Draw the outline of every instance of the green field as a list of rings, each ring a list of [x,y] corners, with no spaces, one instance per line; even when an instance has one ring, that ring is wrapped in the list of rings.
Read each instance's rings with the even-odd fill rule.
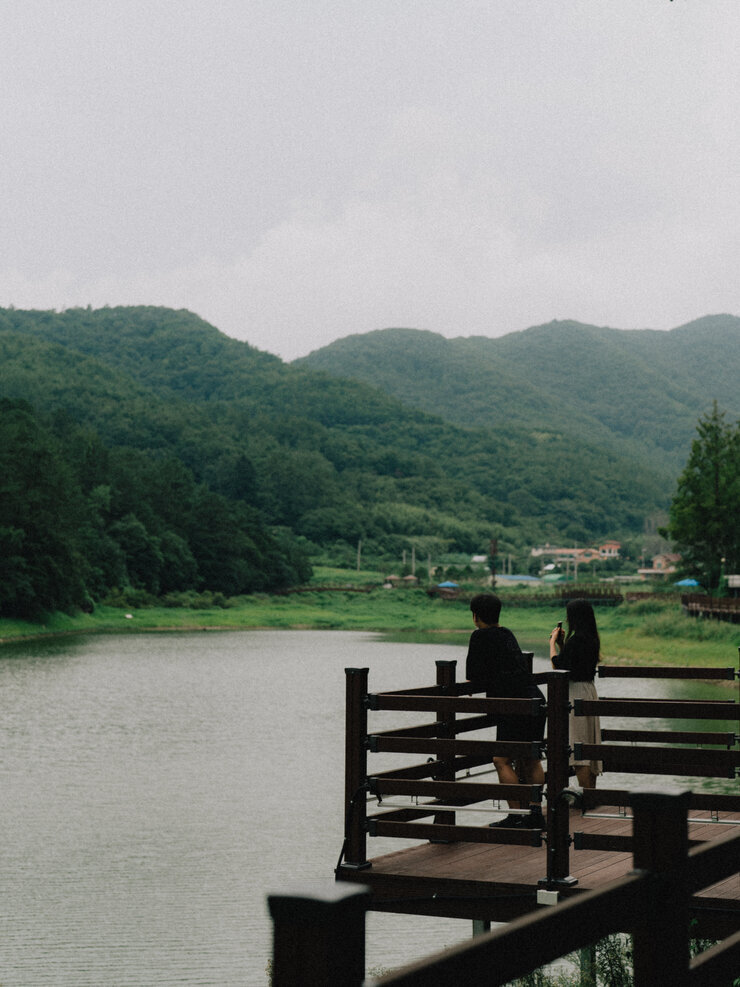
[[[93,614],[55,614],[39,623],[0,619],[0,640],[16,640],[23,637],[80,632],[151,632],[155,631],[265,628],[380,631],[418,640],[431,634],[466,633],[473,630],[468,604],[462,600],[431,599],[423,589],[382,589],[379,574],[326,569],[316,572],[314,584],[346,588],[329,591],[308,587],[304,592],[281,595],[256,595],[221,601],[222,606],[203,606],[197,597],[187,606],[97,607]],[[597,609],[597,618],[602,638],[602,660],[638,664],[737,665],[740,625],[685,617],[676,599],[653,599]],[[565,617],[562,609],[550,606],[517,606],[523,594],[501,592],[504,605],[501,621],[529,643],[540,641],[544,651],[554,622]],[[347,586],[375,586],[368,592],[351,592]]]

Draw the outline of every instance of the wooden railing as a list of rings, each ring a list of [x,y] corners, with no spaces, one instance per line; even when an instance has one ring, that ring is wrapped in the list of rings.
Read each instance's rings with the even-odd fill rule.
[[[539,830],[508,830],[456,825],[454,809],[489,800],[505,799],[536,805],[542,802],[542,786],[457,782],[456,774],[489,763],[495,754],[540,758],[542,751],[539,744],[457,739],[458,735],[491,726],[497,713],[536,715],[542,705],[537,699],[494,699],[470,697],[470,682],[455,683],[455,662],[437,662],[437,685],[398,692],[373,694],[367,693],[368,669],[347,669],[346,800],[344,867],[360,869],[369,865],[366,856],[366,836],[390,836],[426,840],[541,845],[543,839]],[[553,671],[540,676],[548,683],[548,708],[551,714],[547,745],[548,769],[548,795],[552,805],[568,781],[568,697],[566,672]],[[368,734],[368,710],[430,711],[437,715],[432,723]],[[424,762],[379,773],[368,772],[368,753],[385,751],[428,755]],[[367,793],[378,798],[379,809],[390,794],[431,798],[426,804],[367,815]],[[552,879],[568,880],[567,860],[553,857]],[[566,828],[558,846],[567,849],[567,818]],[[553,816],[553,825],[562,829],[562,823]],[[434,815],[434,822],[417,821]],[[457,719],[459,713],[469,714],[465,719]]]
[[[736,622],[740,621],[740,597],[717,597],[701,594],[681,594],[681,603],[683,610],[690,615],[721,619]]]
[[[632,933],[634,987],[652,987],[664,983],[676,987],[718,987],[731,984],[740,967],[740,932],[693,958],[689,957],[688,901],[691,894],[737,872],[740,865],[740,835],[733,834],[693,850],[688,850],[687,817],[690,792],[633,793],[634,831],[633,870],[629,875],[550,909],[517,919],[508,925],[374,981],[364,981],[364,923],[370,892],[360,886],[333,885],[319,892],[274,895],[267,898],[274,924],[273,987],[360,987],[371,983],[385,987],[457,987],[461,982],[498,987],[616,932]]]
[[[368,669],[347,669],[346,798],[344,868],[361,869],[370,866],[366,853],[368,836],[398,837],[445,842],[499,843],[541,846],[543,836],[537,829],[506,829],[456,824],[455,809],[491,800],[517,801],[536,806],[542,799],[541,787],[456,780],[458,774],[489,763],[495,754],[533,758],[541,755],[540,745],[458,738],[491,725],[496,713],[536,714],[540,708],[537,699],[489,699],[470,695],[470,682],[456,683],[454,662],[437,662],[437,685],[394,692],[368,693]],[[734,700],[705,702],[659,700],[601,699],[591,702],[576,700],[575,715],[618,716],[622,719],[651,717],[732,721],[736,728],[731,732],[604,730],[601,745],[576,745],[575,756],[604,761],[609,770],[635,774],[735,778],[740,764],[738,741],[740,704]],[[568,674],[560,670],[535,674],[534,679],[547,687],[546,793],[548,808],[543,883],[555,887],[577,883],[570,874],[571,843],[566,795],[569,791]],[[646,668],[601,666],[600,676],[735,680],[736,669]],[[435,721],[376,733],[368,730],[368,712],[376,710],[423,711],[435,713]],[[426,761],[382,772],[368,771],[368,755],[379,751],[426,755]],[[601,847],[629,851],[632,837],[600,837],[575,834],[573,849]],[[717,794],[694,797],[693,805],[740,812],[740,796]],[[584,793],[589,808],[598,804],[631,805],[630,792],[597,790],[596,794]],[[429,799],[408,808],[383,808],[390,796]],[[377,798],[379,812],[368,815],[368,794]],[[725,750],[703,745],[724,744]],[[652,746],[656,743],[687,746]]]

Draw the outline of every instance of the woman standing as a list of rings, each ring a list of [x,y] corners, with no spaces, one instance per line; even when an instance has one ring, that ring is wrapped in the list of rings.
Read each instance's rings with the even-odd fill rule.
[[[576,699],[593,700],[599,698],[593,681],[600,656],[600,639],[592,606],[584,599],[573,599],[566,605],[567,633],[564,640],[561,624],[550,634],[550,656],[553,668],[569,671],[569,699],[571,706],[569,717],[569,738],[571,749],[576,743],[597,744],[601,742],[599,716],[574,716],[573,706]],[[570,763],[574,768],[579,785],[585,789],[595,788],[597,776],[602,773],[602,761],[575,759],[571,752]]]

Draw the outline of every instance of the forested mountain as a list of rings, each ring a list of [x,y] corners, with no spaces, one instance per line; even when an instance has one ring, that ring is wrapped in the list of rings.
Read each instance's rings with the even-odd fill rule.
[[[576,440],[540,417],[536,427],[502,419],[491,429],[482,410],[471,409],[466,429],[410,407],[366,384],[291,365],[226,336],[189,312],[137,307],[38,312],[0,311],[0,445],[4,457],[0,479],[0,534],[7,557],[23,558],[23,543],[43,544],[43,535],[25,530],[41,517],[48,532],[53,503],[66,510],[67,566],[77,559],[76,581],[93,599],[126,582],[159,593],[191,585],[232,594],[285,585],[305,571],[305,554],[321,547],[337,555],[362,541],[367,557],[394,559],[413,544],[419,553],[484,552],[492,535],[499,537],[501,551],[522,552],[539,540],[588,541],[640,532],[645,516],[667,505],[674,483],[667,470],[639,469],[602,443]],[[61,495],[30,490],[23,507],[22,490],[37,474],[22,467],[38,447],[46,450],[41,474],[64,476]],[[35,514],[34,497],[47,506]]]
[[[388,329],[343,338],[294,363],[371,383],[415,407],[435,413],[456,424],[555,430],[579,442],[596,443],[643,463],[658,463],[676,473],[685,461],[698,417],[716,402],[734,419],[740,416],[740,318],[722,315],[707,317],[668,332],[615,330],[568,322],[554,322],[497,338],[469,337],[449,340],[430,332],[407,329]]]

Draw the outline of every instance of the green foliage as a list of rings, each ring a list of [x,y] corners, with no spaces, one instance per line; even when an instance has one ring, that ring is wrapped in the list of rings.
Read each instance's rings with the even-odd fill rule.
[[[632,406],[619,418],[616,393],[627,385],[615,368],[622,336],[566,323],[496,340],[452,341],[402,330],[393,350],[393,334],[353,338],[373,343],[374,385],[395,365],[400,395],[407,403],[426,393],[434,418],[363,382],[336,378],[303,364],[292,366],[224,335],[190,313],[150,307],[42,312],[0,311],[0,384],[8,397],[28,399],[58,461],[62,501],[71,508],[68,528],[58,534],[71,554],[62,564],[64,588],[48,598],[100,599],[113,588],[126,586],[159,595],[207,589],[227,596],[286,586],[309,578],[308,552],[351,562],[360,539],[364,558],[383,569],[414,546],[418,561],[448,552],[480,553],[494,536],[516,557],[532,543],[561,540],[582,543],[641,532],[644,518],[666,506],[670,482],[663,466],[644,465],[645,435],[629,447],[626,417],[637,420]],[[18,546],[30,537],[26,525],[11,525],[7,515],[1,535],[8,559],[16,559],[8,591],[21,600],[36,577]],[[591,369],[579,377],[564,362],[543,364],[558,340],[568,342]],[[629,387],[654,401],[655,393],[642,390],[650,348],[629,366],[641,373]],[[636,470],[634,455],[639,444],[644,464]],[[690,333],[681,331],[674,339],[688,346]]]
[[[564,958],[568,965],[565,969],[555,972],[545,969],[539,969],[526,976],[513,981],[506,987],[632,987],[633,983],[631,938],[625,935],[615,934],[597,942],[594,948],[594,968],[595,978],[591,977],[586,970],[580,970],[578,954],[574,953]]]
[[[605,446],[622,456],[626,455],[654,469],[656,461],[673,472],[680,464],[696,419],[709,393],[740,415],[737,381],[740,376],[740,349],[737,344],[740,320],[731,316],[715,316],[669,332],[629,332],[568,322],[555,322],[492,339],[484,337],[446,339],[433,332],[395,328],[348,336],[310,354],[295,364],[370,383],[413,406],[438,415],[455,424],[528,429],[545,445],[564,435],[574,442]]]
[[[126,447],[175,459],[216,493],[259,509],[267,523],[285,526],[318,544],[369,538],[378,554],[396,553],[400,538],[439,536],[448,548],[480,552],[495,530],[517,546],[561,537],[582,542],[641,528],[643,515],[660,505],[667,485],[662,476],[643,470],[639,475],[612,454],[559,433],[519,427],[515,415],[506,414],[506,428],[459,428],[417,412],[366,385],[291,366],[227,337],[188,313],[150,307],[52,313],[0,311],[0,348],[4,357],[0,378],[12,394],[31,394],[40,411],[63,411],[77,424],[93,429],[108,449]],[[413,516],[382,507],[390,504],[417,510]],[[147,524],[133,504],[127,510]],[[411,530],[402,530],[408,516]]]
[[[106,449],[90,427],[78,428],[63,413],[44,423],[26,403],[1,400],[0,411],[0,616],[38,619],[49,611],[91,607],[91,599],[107,599],[119,606],[136,607],[151,603],[158,595],[193,589],[231,595],[288,586],[311,576],[305,549],[284,532],[270,533],[258,513],[243,502],[231,500],[197,483],[189,470],[178,460],[128,448]]]
[[[686,571],[697,576],[705,587],[713,590],[719,586],[722,571],[740,572],[740,441],[740,423],[733,428],[725,422],[725,414],[719,411],[715,401],[712,411],[700,419],[697,426],[698,438],[694,440],[688,462],[679,479],[677,491],[671,505],[669,530],[683,555],[683,565]]]
[[[1,399],[0,404],[0,616],[35,617],[54,610],[66,610],[82,603],[86,595],[84,584],[85,565],[79,549],[77,532],[84,515],[81,492],[57,442],[36,420],[30,407],[24,403]]]

